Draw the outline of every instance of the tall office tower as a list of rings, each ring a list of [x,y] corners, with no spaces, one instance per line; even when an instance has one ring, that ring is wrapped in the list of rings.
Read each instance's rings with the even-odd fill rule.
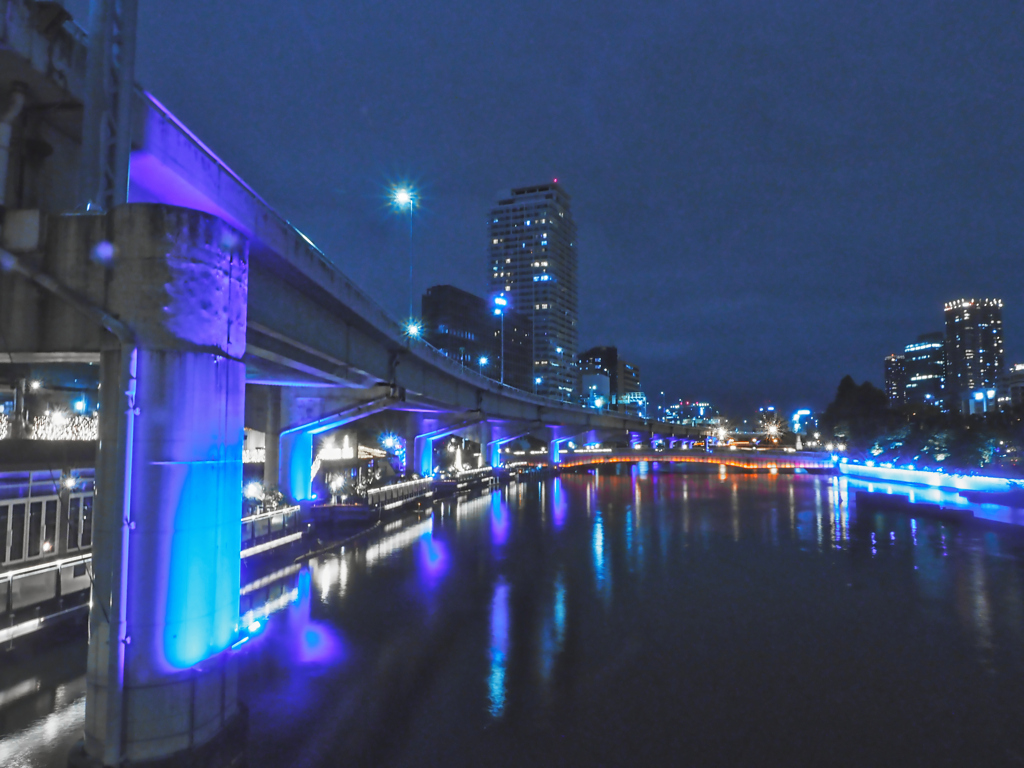
[[[578,350],[578,308],[576,232],[569,205],[571,199],[561,186],[553,183],[513,189],[501,196],[490,217],[490,288],[493,295],[503,293],[509,302],[509,308],[531,319],[533,331],[533,373],[535,391],[542,396],[569,401],[577,399],[576,357]]]
[[[906,401],[906,374],[903,355],[890,354],[885,359],[885,387],[891,409],[903,405]]]
[[[943,332],[921,334],[916,342],[906,345],[903,358],[905,381],[905,398],[903,402],[935,405],[940,407],[944,405],[945,359],[945,344]]]
[[[1001,312],[1003,304],[1000,299],[961,299],[945,304],[945,327],[946,361],[945,379],[947,399],[950,408],[966,411],[965,402],[980,392],[984,398],[987,391],[994,390],[1003,372],[1004,356]]]

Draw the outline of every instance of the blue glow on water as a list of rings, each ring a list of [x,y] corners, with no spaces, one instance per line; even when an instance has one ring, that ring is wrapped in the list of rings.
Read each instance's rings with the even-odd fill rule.
[[[506,677],[509,635],[509,607],[508,603],[509,587],[502,578],[496,584],[491,606],[490,639],[490,671],[488,679],[489,701],[489,712],[494,717],[500,717],[504,711],[506,700]]]
[[[566,590],[563,577],[560,573],[556,580],[555,586],[554,615],[556,634],[559,643],[563,642],[565,636],[566,614]]]
[[[605,576],[605,556],[604,547],[605,543],[604,528],[601,514],[598,512],[595,517],[592,540],[593,558],[595,573],[599,582],[604,580]]]

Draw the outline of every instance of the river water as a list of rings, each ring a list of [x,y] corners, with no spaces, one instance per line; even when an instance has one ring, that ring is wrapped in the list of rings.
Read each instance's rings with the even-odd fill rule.
[[[250,709],[251,766],[592,765],[1019,765],[1024,757],[1024,537],[899,513],[858,512],[846,481],[826,476],[702,475],[650,472],[642,465],[514,485],[478,498],[444,503],[428,519],[389,530],[378,539],[318,558],[289,578],[263,631],[238,650],[242,697]],[[0,662],[0,766],[60,765],[83,720],[84,639],[69,633],[47,649],[15,650]]]

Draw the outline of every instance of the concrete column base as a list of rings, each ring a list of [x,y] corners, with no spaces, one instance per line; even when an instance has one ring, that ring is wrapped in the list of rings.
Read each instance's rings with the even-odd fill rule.
[[[168,757],[148,761],[144,759],[131,759],[131,765],[143,768],[243,768],[247,763],[248,709],[239,702],[236,713],[224,723],[223,727],[214,738],[198,746],[186,749]],[[68,758],[68,768],[106,768],[102,762],[86,753],[84,741],[79,741],[73,746]]]

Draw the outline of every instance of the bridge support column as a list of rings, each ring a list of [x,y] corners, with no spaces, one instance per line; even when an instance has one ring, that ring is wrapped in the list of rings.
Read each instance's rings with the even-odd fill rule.
[[[397,398],[387,395],[369,400],[352,404],[340,410],[324,414],[317,413],[312,420],[292,426],[280,432],[279,479],[280,489],[287,498],[296,501],[306,501],[312,499],[312,473],[314,436],[330,431],[386,410],[397,402]]]
[[[102,353],[102,398],[93,553],[94,577],[87,670],[85,741],[69,758],[72,765],[108,766],[173,761],[183,756],[232,759],[244,750],[245,725],[237,702],[236,669],[225,651],[234,640],[238,618],[242,460],[245,384],[244,350],[246,325],[247,243],[218,219],[197,212],[151,205],[122,205],[110,214],[119,259],[110,276],[108,307],[132,332]]]
[[[486,459],[489,466],[496,468],[500,466],[502,462],[501,450],[506,444],[531,434],[525,422],[509,423],[496,422],[490,424],[491,430],[491,435],[485,447]]]
[[[446,425],[441,418],[417,418],[410,430],[413,436],[412,471],[424,477],[432,475],[434,471],[433,451],[434,441],[478,425],[484,420],[481,416],[474,417]]]
[[[308,431],[298,430],[281,434],[279,442],[279,486],[287,498],[294,501],[306,501],[311,498],[313,451],[313,433]]]

